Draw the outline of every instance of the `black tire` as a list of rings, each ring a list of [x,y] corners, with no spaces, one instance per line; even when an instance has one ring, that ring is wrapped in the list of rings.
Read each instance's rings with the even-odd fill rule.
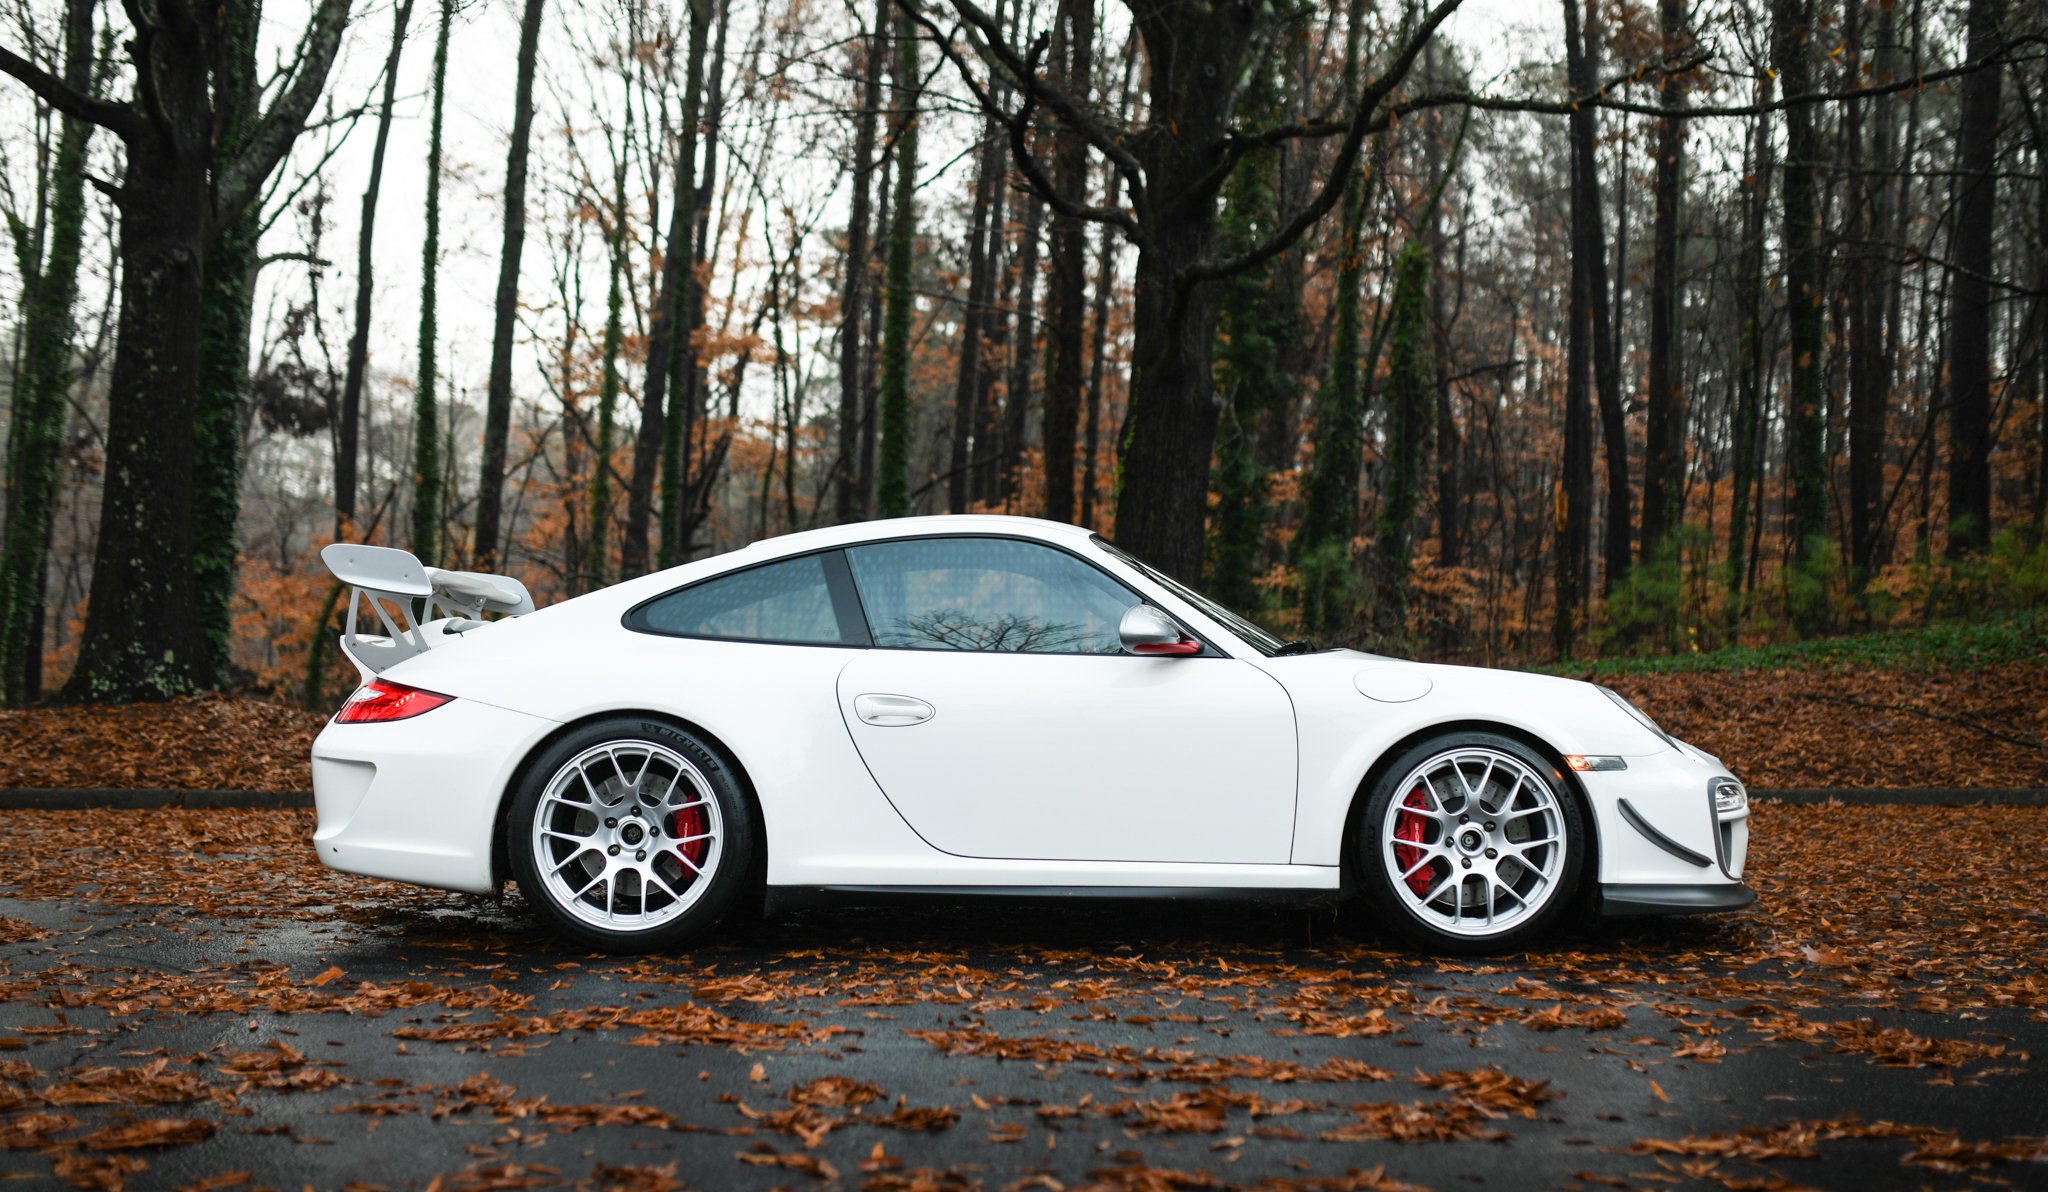
[[[593,722],[564,735],[534,756],[524,768],[506,809],[506,841],[511,870],[526,902],[549,928],[574,944],[609,953],[639,953],[670,949],[701,937],[719,924],[749,891],[756,878],[762,831],[752,803],[731,765],[719,749],[692,733],[648,717],[619,716]],[[684,774],[715,807],[716,838],[699,859],[709,859],[709,872],[693,882],[674,903],[688,903],[664,920],[646,927],[608,928],[578,917],[566,890],[558,893],[542,876],[533,829],[547,791],[574,761],[594,748],[616,743],[623,749],[651,746],[668,751],[695,769]],[[667,808],[643,807],[636,792],[628,815],[613,818],[657,825],[665,821]],[[604,867],[603,857],[586,854],[579,866]],[[608,906],[616,895],[608,878],[603,897]],[[635,890],[646,879],[619,878]],[[622,784],[630,770],[630,761],[617,772]],[[664,898],[647,882],[646,893],[657,900]],[[550,815],[563,814],[563,805],[552,803]],[[670,850],[683,851],[674,840],[672,819]],[[673,873],[686,874],[677,860]]]
[[[1575,902],[1589,851],[1585,813],[1575,786],[1550,762],[1516,738],[1483,731],[1457,731],[1430,738],[1410,748],[1383,767],[1369,794],[1351,846],[1357,886],[1372,919],[1425,950],[1465,955],[1480,955],[1522,948],[1551,929]],[[1555,806],[1563,851],[1554,878],[1543,886],[1532,911],[1525,906],[1514,921],[1499,929],[1470,929],[1461,934],[1423,913],[1399,884],[1402,878],[1391,867],[1386,842],[1383,834],[1391,817],[1405,813],[1398,804],[1411,776],[1428,763],[1461,750],[1487,750],[1519,761],[1530,776],[1544,784]],[[1451,856],[1444,857],[1442,874],[1451,875]],[[1484,851],[1470,858],[1485,868]],[[1448,838],[1440,837],[1431,844],[1443,845]]]

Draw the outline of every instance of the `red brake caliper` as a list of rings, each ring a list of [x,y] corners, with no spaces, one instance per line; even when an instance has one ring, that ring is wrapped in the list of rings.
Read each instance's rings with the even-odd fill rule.
[[[1402,803],[1403,810],[1397,818],[1394,835],[1396,840],[1419,844],[1426,843],[1427,818],[1417,812],[1426,811],[1428,805],[1423,790],[1418,786]],[[1424,850],[1398,843],[1392,849],[1401,871],[1406,872],[1425,856]],[[1419,896],[1427,894],[1433,882],[1433,865],[1416,870],[1405,879],[1411,890]]]
[[[677,851],[693,865],[700,866],[708,852],[710,841],[707,836],[708,818],[703,807],[699,805],[684,808],[676,811],[671,828],[674,840],[687,842],[677,845]],[[691,837],[701,837],[692,841]]]

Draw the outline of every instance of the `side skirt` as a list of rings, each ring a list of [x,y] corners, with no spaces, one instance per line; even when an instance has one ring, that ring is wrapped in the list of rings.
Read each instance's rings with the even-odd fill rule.
[[[860,885],[768,886],[764,888],[764,914],[811,908],[901,905],[905,903],[996,903],[1039,904],[1080,900],[1213,902],[1273,906],[1322,906],[1335,910],[1339,891],[1326,889],[1207,887],[922,885],[918,886],[865,886]]]

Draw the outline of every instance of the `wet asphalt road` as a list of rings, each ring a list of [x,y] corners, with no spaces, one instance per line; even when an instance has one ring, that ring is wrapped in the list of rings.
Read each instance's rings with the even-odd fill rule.
[[[1404,952],[1362,924],[1316,912],[1225,906],[902,907],[800,911],[682,957],[597,958],[555,945],[518,906],[338,879],[304,867],[234,897],[200,886],[173,897],[0,897],[0,915],[49,934],[0,946],[0,1064],[16,1064],[0,1126],[34,1112],[71,1114],[79,1125],[44,1144],[0,1151],[0,1174],[47,1187],[63,1155],[140,1160],[127,1186],[434,1187],[618,1186],[724,1188],[1371,1186],[1371,1177],[1436,1188],[1617,1186],[2048,1187],[2048,1084],[2030,1070],[2048,1046],[2038,958],[2039,906],[2014,924],[2036,940],[1999,963],[1998,993],[1931,1009],[1925,991],[1872,989],[1849,941],[1786,957],[1784,908],[1705,920],[1572,927],[1541,956],[1457,962]],[[202,1100],[82,1105],[48,1089],[92,1085],[94,1068],[149,1068],[159,1081],[186,1073]],[[83,1131],[132,1119],[200,1119],[216,1129],[195,1143],[109,1152],[75,1145]],[[1417,1083],[1417,1074],[1495,1070],[1513,1079],[1487,1096]],[[1869,1034],[1897,1028],[1960,1048],[1926,1067]],[[1814,1125],[1844,1121],[1909,1125],[1920,1134],[1844,1139]],[[194,849],[197,877],[258,860],[246,851]],[[1869,1020],[1859,1045],[1787,1026]],[[1987,830],[2039,832],[2040,812]],[[268,1075],[249,1056],[288,1057]]]

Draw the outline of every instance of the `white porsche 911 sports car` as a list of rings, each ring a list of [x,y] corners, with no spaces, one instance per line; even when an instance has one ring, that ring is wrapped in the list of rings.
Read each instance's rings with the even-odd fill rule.
[[[574,942],[617,952],[664,948],[698,935],[745,901],[773,906],[823,895],[1258,897],[1360,896],[1375,918],[1430,948],[1480,952],[1522,945],[1575,905],[1611,915],[1729,910],[1746,905],[1747,793],[1719,762],[1669,735],[1612,690],[1560,677],[1404,661],[1276,638],[1082,528],[1009,516],[946,516],[856,524],[786,535],[540,609],[515,579],[426,568],[403,550],[338,544],[323,553],[335,575],[354,586],[344,647],[365,679],[313,745],[318,857],[334,869],[461,891],[492,892],[512,878],[539,915]]]

